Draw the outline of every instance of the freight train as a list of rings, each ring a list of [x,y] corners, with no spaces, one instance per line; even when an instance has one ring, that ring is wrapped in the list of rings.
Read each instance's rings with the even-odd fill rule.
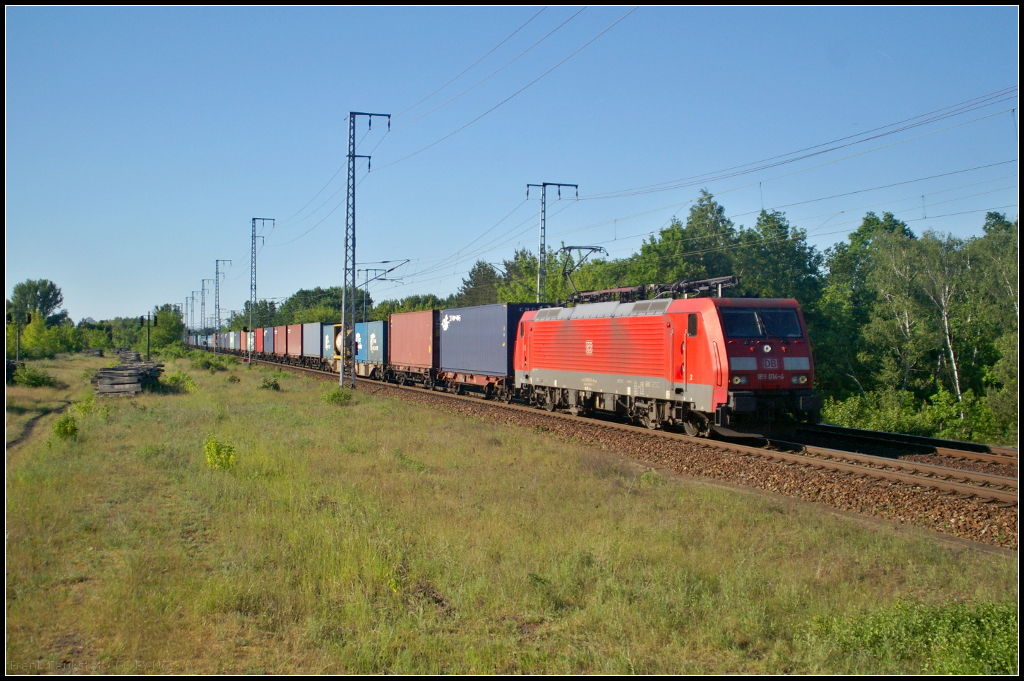
[[[817,422],[822,402],[814,392],[814,362],[800,306],[794,299],[725,298],[720,295],[629,301],[624,289],[616,289],[618,299],[560,307],[543,304],[503,304],[391,314],[389,321],[356,323],[350,340],[357,377],[456,393],[474,392],[482,396],[575,414],[628,419],[650,428],[679,428],[694,436],[766,434],[796,422]],[[338,373],[345,348],[339,324],[311,323],[188,337],[189,345],[250,357],[255,361],[279,363]],[[699,282],[676,282],[674,290],[694,290]]]

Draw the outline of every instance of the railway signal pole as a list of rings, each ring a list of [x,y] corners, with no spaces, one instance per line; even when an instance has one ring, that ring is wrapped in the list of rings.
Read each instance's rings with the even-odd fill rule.
[[[339,374],[339,385],[345,386],[347,369],[351,388],[355,388],[355,353],[348,341],[348,334],[354,330],[356,306],[357,273],[356,268],[356,220],[355,201],[356,179],[356,158],[367,158],[369,171],[370,156],[356,154],[356,121],[359,116],[367,116],[369,127],[372,127],[372,117],[386,117],[389,131],[391,114],[384,114],[360,112],[349,112],[348,174],[346,222],[344,244],[344,265],[341,314],[341,331],[344,349],[342,353]]]
[[[543,302],[546,297],[546,275],[547,271],[546,252],[546,188],[552,186],[557,188],[559,200],[561,196],[561,187],[573,187],[576,191],[576,197],[578,201],[578,184],[572,184],[543,182],[539,184],[527,184],[527,200],[529,196],[529,188],[534,187],[540,187],[541,193],[538,262],[537,287],[537,303]]]
[[[252,234],[251,239],[251,266],[250,289],[249,323],[248,328],[252,331],[256,326],[256,321],[255,317],[257,302],[257,281],[256,276],[257,254],[257,240],[265,237],[257,235],[256,223],[259,221],[262,229],[267,221],[271,221],[272,227],[276,224],[275,218],[258,218],[254,217],[251,221]],[[252,350],[248,350],[250,362],[252,361]]]
[[[230,265],[232,261],[228,260],[219,259],[215,261],[215,304],[216,326],[217,331],[220,332],[221,318],[219,300],[219,286],[222,274],[219,270],[219,263],[227,263]]]
[[[154,313],[148,313],[144,316],[140,316],[139,320],[140,322],[140,326],[145,326],[146,328],[147,343],[146,348],[146,361],[150,362],[150,328],[157,325],[157,315]]]

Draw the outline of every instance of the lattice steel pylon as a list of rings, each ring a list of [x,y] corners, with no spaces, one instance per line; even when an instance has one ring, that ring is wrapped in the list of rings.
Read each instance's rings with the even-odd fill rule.
[[[216,328],[219,333],[221,325],[221,317],[219,299],[219,288],[221,276],[219,269],[220,263],[226,263],[231,264],[232,260],[217,259],[219,260],[215,260],[215,304]]]
[[[191,297],[190,314],[190,326],[193,331],[194,332],[198,330],[195,324],[195,308],[196,294],[200,294],[200,291],[192,291]]]
[[[367,158],[369,171],[370,156],[356,154],[356,141],[355,130],[357,117],[365,115],[371,128],[373,117],[386,117],[389,131],[391,114],[357,112],[349,112],[349,132],[346,222],[344,244],[344,264],[341,311],[341,327],[342,349],[339,376],[339,385],[344,386],[346,382],[346,370],[351,388],[355,388],[355,351],[348,340],[350,334],[354,337],[354,325],[356,317],[356,293],[357,289],[356,254],[356,212],[355,208],[356,172],[356,158]]]
[[[257,304],[257,280],[256,276],[257,254],[257,239],[265,238],[257,235],[256,224],[259,220],[261,224],[261,228],[265,226],[265,221],[271,221],[272,227],[277,224],[274,218],[257,218],[255,217],[251,219],[252,236],[251,237],[251,265],[250,288],[250,299],[248,327],[251,333],[255,328],[257,319],[255,319]],[[250,357],[251,363],[251,355],[255,347],[254,343],[247,342],[247,351]]]
[[[543,182],[539,184],[527,184],[527,200],[529,196],[529,187],[541,187],[541,198],[539,234],[538,263],[536,298],[537,303],[546,302],[546,275],[547,271],[546,250],[546,187],[551,186],[557,187],[560,200],[562,187],[573,187],[576,191],[576,197],[578,201],[578,184],[573,184]]]
[[[208,319],[205,313],[206,295],[207,291],[209,290],[206,285],[207,282],[212,282],[212,279],[203,279],[201,282],[201,323],[204,330],[208,327]]]

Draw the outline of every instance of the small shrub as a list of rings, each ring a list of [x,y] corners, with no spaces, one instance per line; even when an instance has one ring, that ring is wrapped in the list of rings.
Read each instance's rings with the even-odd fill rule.
[[[280,391],[280,386],[276,377],[265,377],[257,388],[262,389]]]
[[[191,393],[198,389],[198,384],[194,381],[190,375],[180,370],[166,376],[163,382],[171,391],[180,392]]]
[[[320,396],[320,399],[325,403],[343,406],[350,402],[353,396],[350,390],[338,386]]]
[[[191,351],[180,341],[174,341],[158,350],[154,353],[165,359],[176,359],[189,357],[191,355]]]
[[[234,384],[239,383],[241,379],[236,375],[232,373],[227,379],[228,382]]]
[[[208,370],[212,373],[220,371],[227,371],[229,365],[238,363],[234,357],[225,355],[212,355],[205,353],[198,353],[198,355],[194,355],[191,364],[191,368],[198,370]]]
[[[65,413],[54,422],[53,429],[53,435],[62,440],[77,439],[78,429],[77,424],[74,418],[71,414]]]
[[[234,447],[227,443],[218,442],[212,435],[207,438],[204,447],[204,451],[206,459],[207,465],[216,470],[229,470],[235,465],[234,451]]]
[[[80,402],[74,405],[75,410],[83,417],[92,413],[95,408],[96,403],[94,395],[90,394]]]
[[[30,387],[57,386],[57,381],[53,376],[41,370],[27,365],[23,365],[17,369],[14,375],[14,383],[21,386]]]

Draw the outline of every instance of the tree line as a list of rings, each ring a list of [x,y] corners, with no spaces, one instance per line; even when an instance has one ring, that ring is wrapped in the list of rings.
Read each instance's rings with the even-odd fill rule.
[[[120,317],[99,322],[87,318],[75,324],[65,308],[58,310],[63,304],[63,294],[60,288],[50,280],[41,279],[22,282],[13,287],[11,298],[6,300],[6,350],[8,359],[19,353],[24,358],[35,359],[52,357],[59,353],[72,353],[90,349],[109,349],[124,347],[144,350],[146,345],[146,324],[150,325],[150,347],[159,350],[181,340],[185,329],[180,311],[170,304],[155,306],[151,313],[157,324],[140,322],[140,317]]]
[[[980,237],[962,239],[929,230],[918,235],[891,213],[868,212],[845,240],[821,252],[807,243],[807,232],[791,225],[782,211],[761,211],[752,227],[736,226],[711,194],[703,191],[684,220],[675,219],[643,242],[638,251],[623,259],[592,258],[578,266],[569,251],[560,250],[547,256],[546,302],[564,301],[572,292],[737,275],[741,284],[726,295],[797,299],[803,308],[815,354],[819,390],[828,398],[824,415],[836,424],[994,442],[1017,442],[1018,221],[992,211],[985,216]],[[10,322],[23,325],[22,346],[30,357],[90,347],[138,346],[146,340],[136,317],[73,324],[62,306],[63,297],[53,282],[31,280],[17,285],[7,305]],[[374,302],[365,290],[350,291],[356,298],[357,319],[386,320],[392,313],[495,303],[536,301],[537,254],[521,249],[497,265],[478,260],[455,293],[446,297],[424,294]],[[233,330],[309,322],[338,322],[342,287],[302,289],[280,302],[264,300],[231,316],[225,327]],[[184,327],[180,313],[169,304],[155,308],[161,323],[151,331],[153,348],[181,339]],[[13,355],[13,326],[8,324],[8,355]],[[574,268],[571,282],[560,274]]]

